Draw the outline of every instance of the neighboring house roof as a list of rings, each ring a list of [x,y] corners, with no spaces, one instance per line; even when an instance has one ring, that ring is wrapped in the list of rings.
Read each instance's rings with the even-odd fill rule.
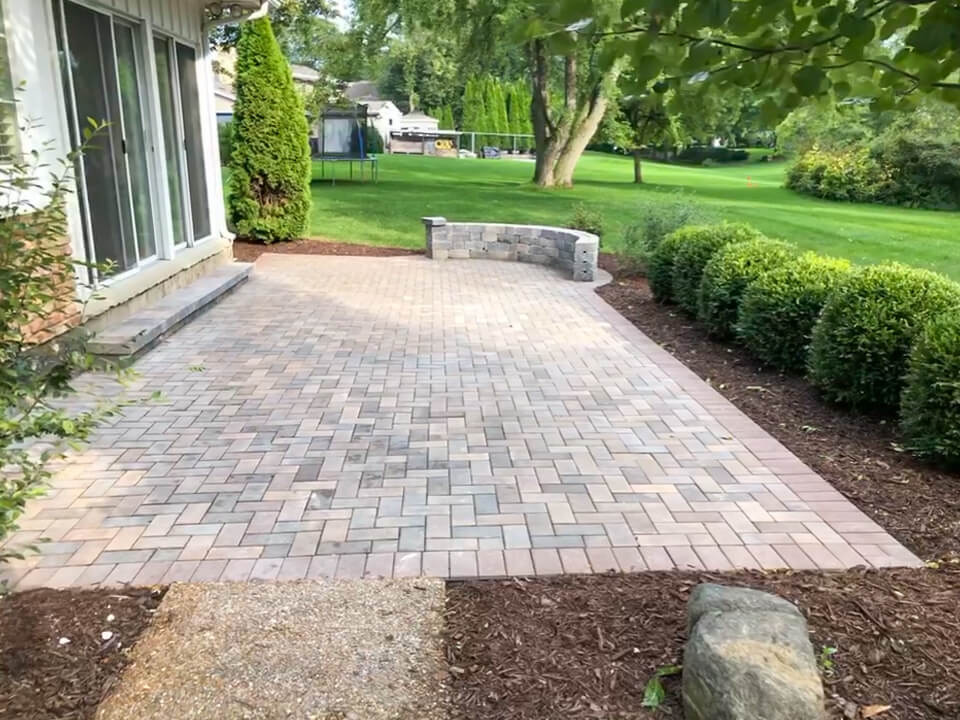
[[[296,81],[310,84],[314,84],[320,81],[321,75],[318,71],[308,66],[296,64],[290,64],[293,78]]]
[[[355,100],[379,100],[380,97],[376,81],[362,80],[347,83],[345,91],[345,95],[348,99]]]
[[[430,116],[423,112],[419,111],[414,111],[403,115],[403,120],[413,120],[420,121],[424,120],[433,121],[437,121],[437,119]]]

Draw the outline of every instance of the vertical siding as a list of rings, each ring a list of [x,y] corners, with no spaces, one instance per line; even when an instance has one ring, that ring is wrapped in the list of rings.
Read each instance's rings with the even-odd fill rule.
[[[169,33],[197,44],[201,43],[203,38],[202,13],[205,0],[100,0],[101,3],[133,17],[149,19],[153,25],[155,30]]]

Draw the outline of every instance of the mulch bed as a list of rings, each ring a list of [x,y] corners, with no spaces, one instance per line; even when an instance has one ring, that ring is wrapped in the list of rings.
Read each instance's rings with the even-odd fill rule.
[[[680,572],[453,583],[448,586],[446,638],[455,718],[459,720],[542,720],[558,718],[682,718],[679,677],[665,677],[666,701],[657,711],[641,709],[645,685],[657,669],[682,662],[686,602],[690,589],[701,580],[746,585],[778,593],[797,604],[809,620],[815,652],[836,647],[832,668],[823,672],[830,718],[861,720],[865,706],[892,706],[874,720],[923,720],[960,718],[960,571],[954,568],[937,570],[854,570],[841,573],[700,573]]]
[[[895,424],[853,413],[826,403],[804,379],[761,369],[753,358],[740,347],[711,340],[701,326],[673,306],[655,303],[644,278],[621,279],[598,289],[600,295],[636,326],[710,384],[923,560],[960,560],[960,477],[918,461],[903,451]],[[617,272],[615,260],[606,255],[602,263],[610,272]]]
[[[0,597],[0,717],[24,719],[77,719],[92,718],[100,702],[112,688],[126,664],[129,650],[149,624],[164,592],[156,589],[128,588],[73,591],[41,589]],[[102,637],[103,632],[113,633],[109,640]]]
[[[320,238],[304,238],[290,241],[267,244],[238,239],[234,243],[234,255],[236,259],[245,262],[255,262],[262,254],[269,253],[318,255],[365,256],[385,257],[423,254],[423,250],[416,250],[400,248],[337,242]]]

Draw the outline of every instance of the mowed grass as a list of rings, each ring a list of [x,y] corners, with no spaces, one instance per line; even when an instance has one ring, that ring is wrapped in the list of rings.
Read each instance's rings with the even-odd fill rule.
[[[789,240],[804,248],[848,258],[861,264],[893,260],[933,269],[960,280],[960,213],[952,213],[824,201],[797,194],[783,187],[784,164],[753,162],[734,166],[691,167],[644,163],[645,185],[632,184],[632,160],[623,157],[588,153],[579,164],[574,188],[542,190],[529,183],[533,168],[530,161],[451,159],[410,156],[381,156],[379,184],[347,182],[345,166],[337,167],[338,182],[314,181],[311,234],[340,241],[409,247],[423,247],[423,231],[419,218],[426,215],[442,215],[453,221],[482,221],[564,225],[579,202],[603,214],[606,225],[604,248],[614,250],[621,246],[624,228],[636,221],[642,208],[656,202],[659,196],[681,190],[690,194],[717,218],[751,223],[769,235]],[[319,163],[315,163],[315,178],[319,178]]]

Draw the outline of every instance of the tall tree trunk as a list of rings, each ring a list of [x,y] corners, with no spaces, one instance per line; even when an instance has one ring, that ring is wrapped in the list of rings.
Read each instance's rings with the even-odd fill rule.
[[[579,159],[598,128],[608,105],[607,92],[619,73],[619,66],[612,68],[596,81],[590,94],[577,94],[577,61],[574,53],[565,57],[564,88],[564,113],[557,123],[551,121],[549,103],[549,60],[545,46],[541,40],[534,40],[530,47],[530,59],[533,82],[533,94],[531,110],[536,146],[536,161],[533,181],[541,187],[572,186],[573,173]]]
[[[554,173],[554,183],[569,188],[573,185],[573,176],[577,163],[596,132],[607,108],[608,102],[606,97],[600,95],[595,98],[593,103],[586,115],[580,118],[571,129],[568,139],[557,161]]]
[[[634,183],[639,184],[643,184],[642,167],[642,162],[641,149],[637,148],[632,151],[633,156],[634,174]]]
[[[529,61],[532,72],[532,97],[530,110],[535,142],[535,159],[534,182],[539,185],[552,185],[552,167],[547,162],[547,150],[550,138],[549,101],[548,93],[549,73],[546,49],[541,39],[534,39],[529,48]]]

